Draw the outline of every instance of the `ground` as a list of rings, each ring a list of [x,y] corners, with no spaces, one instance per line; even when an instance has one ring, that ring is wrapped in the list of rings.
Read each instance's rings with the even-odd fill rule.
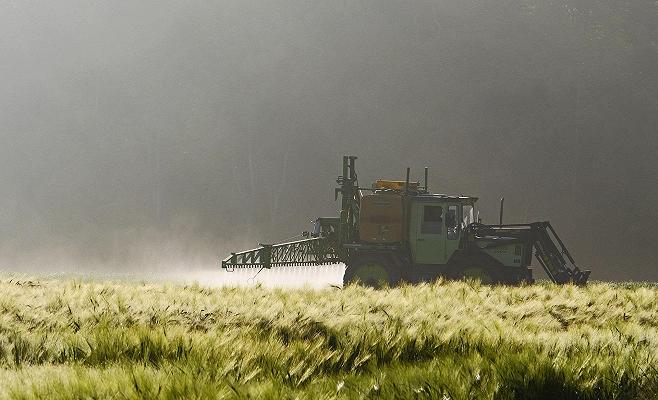
[[[485,286],[475,282],[444,282],[379,290],[356,287],[321,289],[207,288],[199,284],[147,283],[73,279],[34,278],[3,275],[0,288],[0,398],[302,398],[437,398],[441,399],[520,398],[658,398],[658,285],[594,283],[585,287],[561,286],[545,283],[522,287]]]

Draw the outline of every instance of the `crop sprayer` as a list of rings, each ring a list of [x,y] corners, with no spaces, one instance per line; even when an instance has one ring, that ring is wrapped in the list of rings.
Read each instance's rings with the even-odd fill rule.
[[[277,244],[262,244],[256,249],[232,253],[222,261],[222,268],[231,271],[237,268],[254,268],[267,269],[285,266],[313,266],[338,263],[345,263],[344,284],[359,282],[368,286],[393,285],[403,282],[413,283],[433,280],[439,277],[450,279],[476,278],[485,283],[517,284],[534,282],[530,266],[533,253],[541,266],[552,281],[559,284],[571,283],[581,285],[587,282],[591,271],[579,269],[570,253],[549,222],[535,222],[520,224],[503,224],[503,198],[501,202],[499,225],[482,224],[475,212],[476,197],[433,193],[428,188],[428,168],[424,168],[424,185],[411,181],[408,167],[405,181],[378,180],[369,188],[359,186],[355,166],[357,156],[343,156],[342,174],[337,178],[336,198],[341,197],[340,216],[316,218],[311,231],[303,233],[303,239]]]

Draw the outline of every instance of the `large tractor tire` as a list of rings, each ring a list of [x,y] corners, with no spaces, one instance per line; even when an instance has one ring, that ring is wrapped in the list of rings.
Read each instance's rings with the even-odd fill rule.
[[[483,284],[489,285],[491,284],[498,283],[497,275],[492,268],[480,267],[469,267],[461,270],[461,279],[469,280],[471,279],[475,280],[479,280]]]
[[[461,253],[457,258],[453,259],[447,274],[449,279],[462,280],[477,280],[486,285],[498,284],[502,282],[501,270],[498,265],[493,264],[495,261],[488,256],[482,253],[466,254]]]
[[[357,283],[366,286],[376,288],[381,288],[387,286],[392,286],[398,283],[401,279],[401,275],[399,269],[390,260],[383,256],[368,255],[359,256],[348,262],[343,279],[344,286],[353,283]]]
[[[514,285],[518,285],[527,280],[532,281],[531,273],[526,269],[515,267],[508,267],[495,264],[494,260],[489,259],[489,257],[482,254],[475,254],[462,260],[454,271],[457,272],[457,279],[468,279],[479,280],[482,284],[491,285],[497,284]]]
[[[481,266],[470,266],[462,269],[457,279],[461,279],[470,280],[468,279],[479,280],[482,284],[491,285],[495,284],[514,285],[519,285],[525,282],[532,283],[533,281],[531,277],[524,276],[524,271],[519,268],[485,265]]]

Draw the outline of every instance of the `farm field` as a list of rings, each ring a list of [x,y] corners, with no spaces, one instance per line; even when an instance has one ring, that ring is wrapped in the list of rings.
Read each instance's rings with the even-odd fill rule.
[[[444,282],[380,290],[352,286],[342,289],[207,288],[202,285],[43,278],[3,275],[0,280],[0,398],[32,399],[83,398],[298,398],[302,399],[383,398],[495,399],[553,398],[618,399],[658,398],[658,285],[593,283],[584,288],[543,283],[524,287],[485,286],[475,282]]]

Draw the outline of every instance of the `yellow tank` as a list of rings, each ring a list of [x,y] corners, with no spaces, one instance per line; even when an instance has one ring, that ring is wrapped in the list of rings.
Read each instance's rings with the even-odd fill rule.
[[[383,189],[404,190],[405,188],[405,181],[381,180],[377,180],[373,185],[373,189]],[[417,182],[409,182],[409,190],[417,190],[419,183]]]
[[[403,219],[403,211],[402,196],[394,193],[374,193],[372,194],[362,194],[360,205],[359,218],[359,237],[361,241],[369,243],[393,243],[402,241]]]

